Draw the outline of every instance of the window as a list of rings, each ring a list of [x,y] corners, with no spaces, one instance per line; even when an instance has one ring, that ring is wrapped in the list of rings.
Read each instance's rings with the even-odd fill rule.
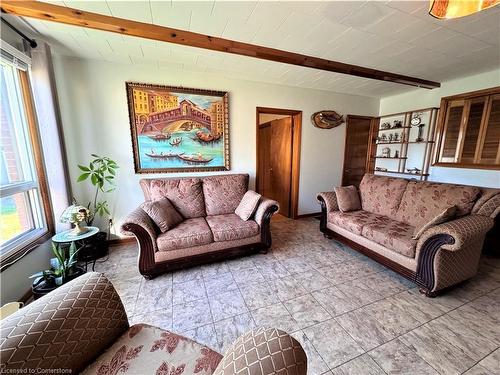
[[[439,126],[438,145],[435,165],[451,167],[492,169],[500,169],[500,87],[444,98],[441,102],[441,120]]]
[[[32,143],[38,139],[34,125],[33,114],[31,108],[31,99],[27,85],[27,73],[2,58],[0,66],[0,98],[1,102],[0,113],[0,209],[0,256],[2,261],[44,236],[48,232],[47,221],[45,217],[39,177],[41,161],[37,159],[37,145]]]

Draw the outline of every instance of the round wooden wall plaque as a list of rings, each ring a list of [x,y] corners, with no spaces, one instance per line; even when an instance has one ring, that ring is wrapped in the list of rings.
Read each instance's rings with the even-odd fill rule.
[[[319,128],[325,129],[329,129],[334,128],[340,125],[344,122],[343,116],[334,111],[330,110],[325,110],[323,111],[315,112],[311,117],[313,125]]]

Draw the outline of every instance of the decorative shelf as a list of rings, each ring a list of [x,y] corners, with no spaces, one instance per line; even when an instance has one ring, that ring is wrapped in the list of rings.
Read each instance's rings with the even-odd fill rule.
[[[417,173],[402,172],[394,171],[386,171],[374,170],[374,172],[388,173],[395,174],[413,175],[414,176],[429,176],[429,174]]]
[[[380,145],[395,144],[402,144],[404,143],[409,144],[419,144],[434,143],[434,141],[427,141],[417,142],[413,141],[407,142],[403,142],[397,141],[399,142],[377,142],[376,145]]]
[[[389,157],[379,156],[375,156],[375,158],[382,159],[397,159],[395,160],[407,159],[407,157]]]
[[[410,126],[403,126],[401,127],[393,128],[383,129],[379,129],[379,133],[381,131],[388,131],[392,130],[393,131],[401,129],[409,129],[412,127]]]

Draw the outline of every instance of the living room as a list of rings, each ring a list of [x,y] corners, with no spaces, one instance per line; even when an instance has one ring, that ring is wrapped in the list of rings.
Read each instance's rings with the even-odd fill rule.
[[[2,120],[1,363],[4,370],[147,374],[151,373],[344,374],[500,374],[500,230],[500,5],[495,1],[107,1],[2,1]]]

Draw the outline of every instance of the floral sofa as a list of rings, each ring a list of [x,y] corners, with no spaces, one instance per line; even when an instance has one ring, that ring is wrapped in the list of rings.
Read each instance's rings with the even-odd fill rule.
[[[139,246],[139,272],[147,278],[151,278],[161,273],[184,267],[248,253],[252,251],[266,251],[271,245],[270,219],[279,207],[276,201],[262,197],[251,220],[245,221],[235,214],[235,210],[248,189],[249,174],[228,174],[203,177],[156,179],[142,179],[140,182],[146,201],[153,201],[166,197],[185,220],[165,233],[161,233],[143,209],[139,207],[127,217],[122,225],[122,232],[129,235],[135,235]]]
[[[327,238],[337,237],[359,251],[409,278],[420,286],[422,292],[429,296],[433,296],[446,289],[474,276],[477,272],[478,264],[485,235],[493,226],[494,220],[500,211],[500,189],[488,189],[476,187],[411,180],[366,174],[360,184],[359,191],[361,210],[346,212],[340,212],[335,192],[325,192],[318,194],[317,198],[323,209],[319,228]],[[422,233],[418,239],[414,239],[415,228],[427,224],[442,211],[451,206],[456,206],[456,217],[450,221],[431,226]]]
[[[3,320],[0,339],[0,368],[2,373],[52,374],[84,374],[115,375],[121,373],[139,375],[153,374],[164,375],[198,374],[203,375],[244,374],[284,374],[305,375],[307,371],[307,357],[300,344],[285,332],[270,328],[260,328],[246,333],[229,346],[224,356],[209,348],[180,335],[145,324],[129,325],[123,305],[112,284],[101,274],[93,272],[83,275],[30,304]]]

